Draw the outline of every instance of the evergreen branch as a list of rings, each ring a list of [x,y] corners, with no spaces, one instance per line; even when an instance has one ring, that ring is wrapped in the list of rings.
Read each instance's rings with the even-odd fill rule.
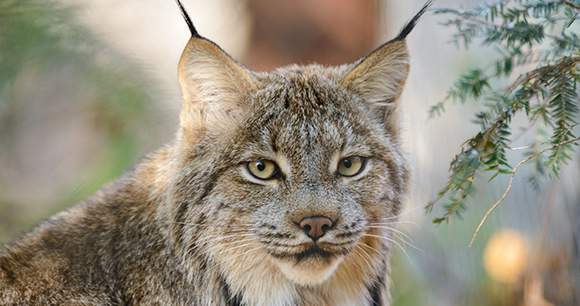
[[[488,211],[479,224],[475,232],[469,245],[470,249],[481,227],[486,220],[489,215],[505,198],[510,190],[512,186],[513,180],[516,172],[521,165],[535,157],[537,155],[531,155],[518,163],[514,168],[511,174],[510,181],[506,190],[503,195]],[[575,142],[580,141],[580,137],[574,139],[563,142],[545,149],[538,153],[538,155],[542,154],[557,147],[560,147],[567,144]]]
[[[525,128],[518,136],[514,137],[510,140],[510,144],[514,143],[522,137],[530,130],[536,125],[541,116],[535,115],[528,126],[528,127]],[[513,151],[519,150],[523,148],[525,149],[524,147],[512,148],[508,146],[507,148]],[[539,102],[538,100],[539,104],[541,104],[540,100]]]
[[[440,192],[438,197],[434,200],[428,203],[425,208],[426,210],[426,214],[431,213],[435,203],[436,203],[443,198],[443,197],[447,192],[450,189],[445,189]]]
[[[565,0],[561,0],[559,1],[563,4],[565,4],[577,10],[580,10],[580,6],[573,3],[569,1]]]
[[[539,143],[539,145],[545,144],[550,142],[556,138],[568,133],[571,129],[579,125],[580,125],[580,123],[576,123],[576,124],[571,125],[567,130],[551,138],[550,141]],[[514,148],[508,147],[508,149],[516,151],[517,150],[528,149],[533,147],[536,145],[531,145],[527,146],[519,147]]]
[[[492,4],[486,4],[467,10],[440,9],[434,12],[454,15],[445,25],[456,25],[457,33],[452,37],[455,44],[463,40],[467,48],[475,39],[481,39],[484,45],[496,45],[495,50],[502,56],[479,69],[473,69],[459,78],[449,90],[444,100],[431,107],[429,113],[431,117],[445,111],[444,104],[449,101],[464,103],[468,100],[482,100],[485,110],[477,113],[475,122],[481,125],[480,132],[462,144],[460,153],[455,156],[450,165],[448,182],[434,201],[427,204],[427,212],[431,212],[436,202],[447,196],[443,207],[447,210],[443,217],[434,219],[435,223],[448,222],[453,213],[459,215],[465,207],[466,197],[474,194],[473,181],[479,171],[496,171],[490,181],[500,174],[512,174],[510,184],[503,197],[495,206],[499,205],[509,191],[516,171],[522,164],[531,159],[535,160],[536,174],[545,175],[547,166],[557,177],[560,170],[558,163],[573,159],[570,153],[573,149],[570,140],[577,137],[570,131],[578,124],[577,116],[580,112],[577,88],[580,79],[577,70],[580,59],[580,37],[569,28],[580,16],[573,7],[579,1],[529,0],[512,1],[506,0]],[[508,146],[537,125],[541,118],[546,127],[552,127],[552,138],[544,143],[547,137],[537,139],[532,146],[513,148]],[[524,112],[529,120],[528,127],[516,137],[511,134],[511,124],[515,114]],[[524,153],[524,159],[514,169],[508,164],[506,149],[514,151],[534,147],[533,151]],[[512,75],[515,66],[526,69],[503,89],[492,88],[492,81]],[[528,181],[538,187],[538,179],[534,176]],[[546,162],[542,153],[552,150]],[[551,144],[550,148],[540,151],[546,142]],[[552,38],[549,44],[540,45],[547,38]],[[561,26],[561,33],[555,34],[556,26]],[[530,63],[536,67],[530,68]]]
[[[445,13],[452,13],[454,14],[463,21],[467,21],[476,23],[483,26],[497,30],[502,29],[500,30],[510,31],[514,29],[507,27],[505,23],[503,24],[498,24],[484,20],[480,18],[475,17],[474,15],[465,13],[466,12],[461,12],[453,10],[446,10]],[[544,33],[543,36],[548,37],[555,39],[558,39],[559,37],[549,34]],[[447,23],[452,25],[452,22]],[[443,12],[442,10],[437,12]],[[525,24],[530,25],[526,22]]]
[[[552,138],[553,139],[560,137],[561,134],[561,136],[560,141],[558,146],[558,150],[556,156],[552,161],[552,162],[547,168],[548,171],[553,167],[557,160],[557,156],[558,156],[561,150],[562,145],[567,144],[568,143],[564,143],[564,137],[569,133],[571,129],[580,124],[580,123],[576,123],[576,124],[571,125],[568,129],[557,136]]]

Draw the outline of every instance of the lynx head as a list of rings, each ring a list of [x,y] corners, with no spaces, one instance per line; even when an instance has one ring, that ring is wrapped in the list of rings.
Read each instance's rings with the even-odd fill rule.
[[[334,277],[352,277],[369,278],[386,273],[392,226],[395,222],[407,190],[409,175],[408,164],[399,140],[398,101],[409,71],[409,59],[405,39],[426,7],[401,32],[398,37],[382,45],[366,57],[354,63],[336,67],[324,67],[317,65],[284,67],[271,73],[256,73],[244,68],[214,43],[200,36],[185,13],[192,35],[183,53],[179,67],[179,74],[184,100],[174,170],[176,179],[172,183],[175,225],[173,229],[176,234],[180,251],[185,260],[197,260],[216,268],[216,273],[225,277],[234,291],[240,292],[249,285],[235,279],[252,279],[258,273],[274,274],[272,281],[283,281],[300,286],[317,286]]]

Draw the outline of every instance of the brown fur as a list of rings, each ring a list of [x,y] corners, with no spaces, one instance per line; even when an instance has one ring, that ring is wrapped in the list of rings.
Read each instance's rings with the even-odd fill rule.
[[[0,305],[389,305],[389,256],[393,231],[407,188],[409,177],[408,164],[399,139],[396,105],[410,67],[404,36],[384,45],[357,63],[329,68],[316,65],[286,67],[269,74],[249,72],[209,40],[193,35],[182,56],[179,75],[184,97],[181,125],[175,142],[148,156],[136,168],[80,204],[47,220],[0,254]],[[297,225],[303,217],[326,216],[334,220],[332,227],[316,243]],[[259,180],[251,175],[245,165],[256,158],[276,162],[282,176],[277,179]],[[367,157],[365,169],[353,177],[337,176],[337,163],[349,156]]]

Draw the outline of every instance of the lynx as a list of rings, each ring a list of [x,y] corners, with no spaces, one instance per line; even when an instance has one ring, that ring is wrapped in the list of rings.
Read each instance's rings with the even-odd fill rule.
[[[398,36],[355,63],[334,67],[316,65],[284,67],[270,73],[257,73],[244,68],[213,42],[200,36],[179,0],[178,5],[192,35],[179,62],[179,77],[184,101],[175,142],[149,155],[134,169],[78,205],[48,219],[0,253],[0,305],[362,305],[389,305],[389,256],[392,246],[393,230],[408,188],[410,170],[401,143],[398,116],[398,101],[409,71],[409,59],[405,39],[427,8],[429,3],[404,27]]]

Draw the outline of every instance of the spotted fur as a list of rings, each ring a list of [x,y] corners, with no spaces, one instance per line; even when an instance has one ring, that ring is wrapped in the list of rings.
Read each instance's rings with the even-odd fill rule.
[[[398,36],[356,63],[335,67],[314,65],[285,67],[270,73],[255,73],[241,66],[215,44],[199,35],[183,9],[192,35],[180,61],[179,74],[184,100],[180,126],[175,142],[149,155],[133,170],[78,205],[45,221],[0,254],[0,305],[346,305],[389,305],[389,254],[392,248],[393,230],[407,191],[409,171],[398,130],[398,101],[410,68],[405,38],[417,21],[417,16]],[[299,225],[300,219],[322,215],[333,220],[332,226],[315,242]],[[273,161],[279,173],[275,179],[261,180],[250,173],[246,164],[258,159]],[[340,161],[350,155],[366,158],[364,168],[354,177],[339,176],[337,168]]]

